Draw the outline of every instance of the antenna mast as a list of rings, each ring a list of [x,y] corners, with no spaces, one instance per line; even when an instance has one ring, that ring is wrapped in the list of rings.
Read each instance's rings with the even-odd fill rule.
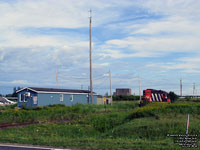
[[[93,93],[92,78],[92,35],[91,30],[92,16],[92,10],[88,11],[90,12],[90,18],[89,16],[90,19],[89,24],[90,22],[89,26],[90,26],[89,32],[90,30],[90,41],[89,45],[90,49],[90,90],[91,100],[91,104],[93,104]]]
[[[138,76],[139,82],[139,90],[140,102],[141,104],[141,80],[140,76]]]
[[[59,88],[59,84],[58,77],[58,71],[56,69],[56,78],[57,84],[57,88]]]
[[[195,83],[193,83],[193,98],[195,95]]]
[[[109,70],[110,83],[110,94],[111,98],[110,103],[112,106],[112,82],[111,71]]]
[[[180,79],[180,96],[182,96],[182,79]]]

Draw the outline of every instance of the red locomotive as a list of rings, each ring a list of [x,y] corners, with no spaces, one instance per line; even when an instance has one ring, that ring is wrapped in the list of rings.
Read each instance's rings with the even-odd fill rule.
[[[148,89],[147,90],[143,90],[143,100],[149,102],[169,102],[171,101],[169,97],[168,99],[168,93],[164,91],[160,90]]]

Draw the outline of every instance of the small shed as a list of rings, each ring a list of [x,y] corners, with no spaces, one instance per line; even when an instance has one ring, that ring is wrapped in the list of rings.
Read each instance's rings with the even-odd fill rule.
[[[9,105],[15,104],[17,103],[9,100],[5,97],[0,97],[0,106]]]
[[[91,104],[91,100],[90,91],[86,90],[79,90],[65,89],[45,88],[27,87],[17,91],[18,99],[18,107],[20,107],[24,106],[29,107],[44,106],[58,104],[63,104],[67,106],[71,106],[75,104]],[[96,93],[93,93],[93,104],[97,104],[97,97]]]

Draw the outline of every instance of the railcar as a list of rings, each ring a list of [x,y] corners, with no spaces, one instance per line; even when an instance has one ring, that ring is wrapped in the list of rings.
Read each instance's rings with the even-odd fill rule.
[[[143,96],[142,100],[146,101],[147,102],[169,102],[171,101],[169,97],[168,98],[168,93],[164,91],[160,90],[150,89],[146,89],[148,90],[143,90]]]

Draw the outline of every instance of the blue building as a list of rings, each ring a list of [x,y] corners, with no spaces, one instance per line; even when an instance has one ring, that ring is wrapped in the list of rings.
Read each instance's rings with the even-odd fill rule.
[[[91,104],[90,91],[84,90],[80,90],[62,89],[44,88],[27,87],[17,91],[18,97],[18,107],[26,106],[27,107],[31,107],[42,106],[58,104],[63,104],[67,106],[71,106],[75,104]],[[97,96],[95,92],[93,95],[93,104],[97,104]]]

